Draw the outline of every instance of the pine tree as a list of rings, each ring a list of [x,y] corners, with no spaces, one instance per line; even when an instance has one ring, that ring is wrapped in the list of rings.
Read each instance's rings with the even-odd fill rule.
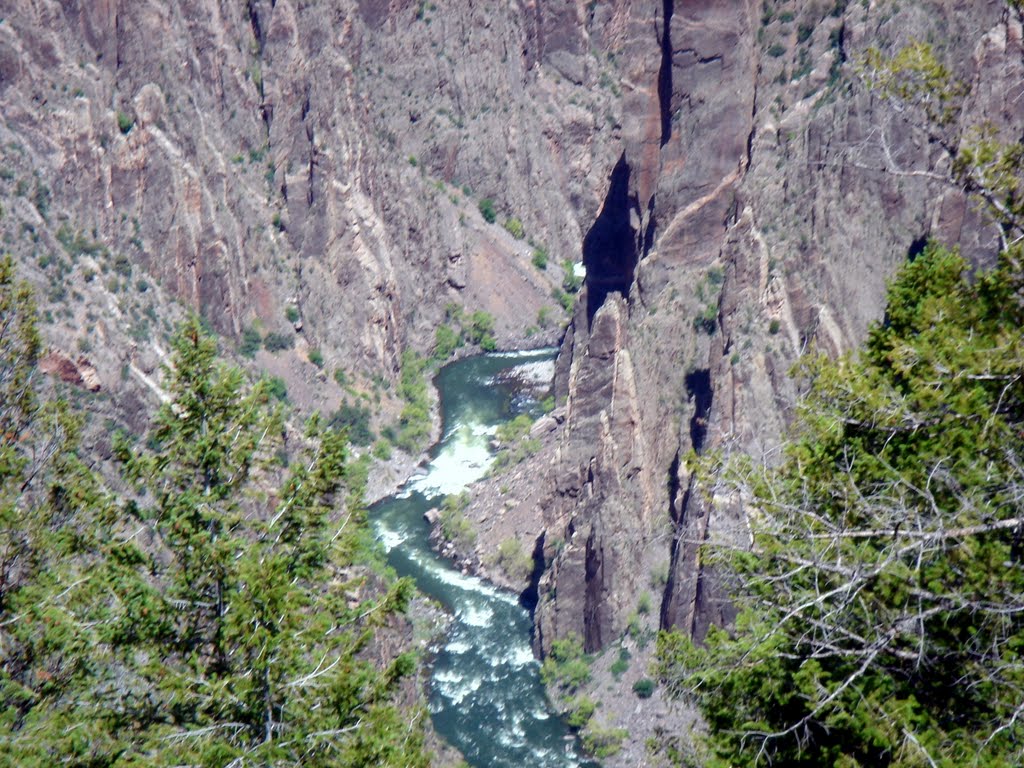
[[[311,418],[289,469],[279,467],[285,419],[261,382],[249,387],[241,372],[218,361],[215,345],[194,319],[177,334],[165,379],[168,395],[144,443],[121,436],[114,446],[132,493],[117,497],[75,457],[74,422],[60,403],[38,405],[30,376],[38,346],[29,292],[16,283],[10,265],[0,269],[0,319],[14,335],[0,339],[0,370],[11,369],[0,403],[14,429],[3,453],[0,517],[5,579],[0,621],[0,754],[18,766],[141,766],[164,765],[301,766],[426,765],[422,709],[403,704],[401,681],[417,668],[413,653],[386,653],[376,634],[406,608],[414,590],[409,582],[374,576],[372,540],[365,525],[360,471],[350,462],[344,435]],[[22,487],[36,466],[37,445],[49,445],[48,462]]]
[[[1004,254],[998,270],[971,275],[958,254],[933,245],[899,273],[890,288],[886,319],[872,328],[862,354],[830,361],[817,356],[801,368],[812,384],[783,464],[775,470],[733,461],[723,474],[716,496],[742,499],[750,514],[750,550],[707,552],[732,570],[739,614],[734,629],[710,632],[706,647],[696,648],[678,634],[663,634],[659,642],[660,674],[677,694],[693,692],[709,724],[709,765],[827,766],[1018,765],[1024,760],[1024,660],[1024,471],[1024,284],[1016,248]]]

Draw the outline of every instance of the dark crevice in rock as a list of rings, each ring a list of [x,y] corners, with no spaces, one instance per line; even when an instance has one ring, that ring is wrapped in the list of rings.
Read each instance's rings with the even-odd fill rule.
[[[673,85],[672,80],[672,73],[673,51],[671,39],[671,22],[674,11],[674,0],[663,0],[663,27],[660,41],[661,53],[661,62],[658,77],[658,92],[661,122],[661,146],[667,144],[671,136],[672,131],[671,120],[671,105]]]
[[[586,271],[587,315],[588,327],[592,324],[593,318],[610,293],[618,292],[628,299],[638,258],[636,233],[631,222],[631,214],[638,215],[638,202],[630,193],[629,184],[631,169],[623,152],[611,173],[609,189],[602,209],[583,241],[583,259]]]
[[[539,601],[539,583],[545,569],[545,562],[544,547],[546,532],[542,532],[536,540],[532,554],[533,568],[528,585],[519,596],[519,602],[525,609],[529,611],[532,619],[535,609]]]
[[[699,369],[686,375],[685,383],[688,394],[693,399],[695,404],[694,413],[690,422],[690,435],[692,448],[698,454],[702,451],[707,432],[707,422],[711,410],[713,393],[709,369]]]
[[[702,522],[706,513],[696,491],[697,473],[690,473],[681,502],[677,503],[679,488],[679,457],[678,451],[669,470],[668,487],[670,515],[675,527],[670,552],[669,571],[661,606],[660,625],[663,630],[676,626],[679,620],[680,598],[677,594],[680,588],[680,581],[693,584],[692,610],[687,631],[695,638],[706,632],[706,609],[701,567],[697,560],[695,542],[686,538],[703,537]],[[698,369],[686,375],[685,384],[689,397],[694,401],[694,410],[690,422],[690,445],[697,454],[701,453],[705,443],[713,396],[712,382],[709,369]]]
[[[674,617],[674,604],[673,599],[676,580],[675,575],[678,553],[680,512],[681,508],[678,504],[678,496],[680,488],[679,478],[680,454],[678,448],[668,471],[667,486],[669,501],[669,515],[677,532],[674,536],[670,550],[670,561],[666,583],[663,591],[660,612],[660,628],[669,628]]]
[[[674,525],[674,533],[671,545],[668,575],[663,595],[660,614],[660,628],[667,630],[677,625],[678,602],[676,596],[680,574],[681,561],[685,544],[683,534],[686,528],[687,512],[690,508],[695,486],[695,475],[691,474],[681,502],[677,505],[673,504],[670,510]],[[678,457],[677,455],[675,479],[676,489],[678,493]]]
[[[599,651],[603,646],[600,616],[603,590],[603,541],[597,530],[598,526],[596,522],[591,528],[585,547],[585,591],[583,623],[584,627],[584,650],[589,653]]]
[[[916,258],[924,252],[929,240],[929,236],[924,234],[914,240],[909,247],[907,253],[907,261],[910,263],[914,262]]]
[[[655,195],[652,195],[648,203],[648,221],[643,233],[643,241],[641,253],[643,258],[647,257],[652,249],[654,244],[657,226],[657,220],[655,210]]]
[[[257,50],[261,56],[264,45],[264,37],[256,0],[248,0],[247,5],[247,12],[251,28],[257,45]]]

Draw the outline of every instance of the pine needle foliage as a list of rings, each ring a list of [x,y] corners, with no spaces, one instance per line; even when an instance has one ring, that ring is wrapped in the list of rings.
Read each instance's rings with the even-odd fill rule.
[[[659,674],[674,695],[694,696],[709,725],[707,766],[1004,766],[1024,764],[1024,659],[1024,283],[1019,246],[1003,253],[998,269],[971,274],[958,253],[933,245],[901,271],[890,287],[886,319],[872,328],[862,353],[831,361],[816,356],[801,365],[811,385],[782,465],[773,469],[735,460],[722,467],[715,498],[740,500],[749,512],[749,549],[712,543],[705,554],[732,574],[738,617],[732,630],[713,630],[702,648],[676,633],[662,633],[658,643]]]
[[[216,345],[193,318],[174,339],[172,361],[164,376],[169,400],[159,409],[145,443],[118,437],[114,452],[130,492],[115,496],[75,456],[76,422],[60,402],[37,404],[29,380],[38,346],[29,294],[6,261],[0,268],[0,315],[8,335],[0,335],[0,409],[14,426],[0,448],[0,754],[18,766],[426,766],[422,710],[401,705],[400,684],[417,667],[413,653],[387,653],[374,636],[408,605],[414,588],[407,580],[384,582],[363,565],[372,555],[361,502],[363,478],[351,468],[344,436],[312,417],[291,467],[283,471],[273,462],[282,445],[283,414],[261,382],[249,386],[242,373],[217,359]]]

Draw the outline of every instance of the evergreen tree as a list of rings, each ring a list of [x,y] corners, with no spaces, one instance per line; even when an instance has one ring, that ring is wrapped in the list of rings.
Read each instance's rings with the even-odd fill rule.
[[[425,766],[422,710],[400,706],[400,681],[416,668],[413,654],[386,654],[375,633],[406,607],[413,590],[408,580],[386,582],[367,566],[374,556],[362,509],[362,479],[349,463],[344,435],[310,419],[294,464],[284,472],[274,461],[282,446],[283,417],[261,382],[249,387],[240,371],[219,362],[213,342],[193,319],[178,334],[165,378],[169,399],[159,410],[144,446],[120,437],[114,450],[134,494],[120,501],[76,461],[70,438],[55,447],[45,478],[46,491],[29,500],[12,493],[31,465],[22,438],[14,440],[3,479],[3,543],[18,542],[21,565],[11,570],[0,611],[0,751],[18,765],[134,766],[171,765],[231,766]],[[40,425],[72,423],[60,406],[36,408]],[[32,307],[21,300],[14,314],[32,328]],[[18,292],[0,270],[0,302]],[[35,406],[32,394],[24,406],[6,408],[15,415]],[[0,338],[0,368],[7,349]]]
[[[1024,561],[1024,290],[1018,246],[1003,254],[999,269],[971,276],[959,255],[932,245],[891,284],[886,319],[872,328],[862,354],[829,361],[817,356],[802,363],[812,386],[800,409],[798,425],[781,466],[771,470],[740,461],[728,464],[715,495],[741,500],[749,512],[751,545],[746,551],[708,551],[732,572],[739,615],[733,630],[714,630],[700,649],[675,632],[661,635],[658,650],[661,677],[677,695],[692,691],[710,727],[708,765],[866,766],[1019,765],[1024,761]]]

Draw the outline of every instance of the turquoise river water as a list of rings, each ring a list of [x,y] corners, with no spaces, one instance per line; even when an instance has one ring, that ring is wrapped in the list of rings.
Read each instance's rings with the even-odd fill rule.
[[[397,495],[382,500],[371,509],[371,520],[388,553],[389,564],[402,576],[411,576],[423,592],[443,604],[453,615],[452,625],[434,660],[428,700],[436,730],[463,753],[469,765],[479,768],[550,768],[597,767],[579,756],[571,730],[548,706],[539,677],[539,666],[531,651],[531,618],[515,596],[473,576],[463,575],[432,550],[423,513],[440,504],[445,494],[457,493],[486,472],[493,458],[489,445],[496,426],[520,413],[539,414],[538,393],[552,380],[554,351],[491,354],[464,359],[442,368],[435,381],[441,400],[442,438],[432,451],[427,471],[412,478]]]

